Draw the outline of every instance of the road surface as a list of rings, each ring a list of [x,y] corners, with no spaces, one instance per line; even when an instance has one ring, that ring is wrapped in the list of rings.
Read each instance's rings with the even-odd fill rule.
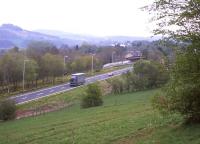
[[[70,87],[69,83],[65,83],[67,84],[63,84],[55,86],[48,88],[46,88],[32,92],[30,92],[15,96],[14,96],[9,99],[13,99],[16,103],[17,104],[21,104],[29,102],[35,100],[45,97],[53,95],[64,92],[68,91],[72,89],[76,88],[78,87]],[[110,72],[108,73],[102,74],[86,78],[86,82],[85,85],[89,84],[90,83],[94,83],[94,82],[107,79],[111,77],[109,74]],[[133,69],[131,68],[133,67],[129,67],[127,68],[126,68],[118,70],[112,72],[113,73],[112,77],[114,76],[121,75],[121,74],[126,72]]]

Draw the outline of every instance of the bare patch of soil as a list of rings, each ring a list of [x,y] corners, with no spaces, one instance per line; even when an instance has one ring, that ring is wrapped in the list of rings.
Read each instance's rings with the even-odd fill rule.
[[[73,103],[67,103],[59,102],[61,103],[56,103],[49,105],[45,105],[38,107],[26,110],[17,110],[16,115],[16,119],[20,119],[26,117],[36,116],[50,112],[56,111],[64,108],[69,107],[73,105]]]

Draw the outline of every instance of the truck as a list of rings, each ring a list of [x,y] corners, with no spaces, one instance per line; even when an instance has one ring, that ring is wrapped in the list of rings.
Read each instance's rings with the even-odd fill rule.
[[[70,82],[70,86],[76,86],[83,85],[85,82],[85,73],[74,73],[76,74],[72,74],[71,77]]]

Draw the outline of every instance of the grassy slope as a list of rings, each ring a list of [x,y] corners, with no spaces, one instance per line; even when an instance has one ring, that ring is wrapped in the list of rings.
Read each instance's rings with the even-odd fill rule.
[[[84,91],[86,87],[84,86],[82,87],[81,87],[71,90],[70,91],[58,94],[47,97],[42,98],[38,100],[33,101],[19,105],[17,105],[17,108],[20,110],[25,110],[33,108],[42,106],[46,105],[50,106],[54,105],[58,105],[62,103],[75,103],[75,102],[80,100],[81,96],[83,95],[83,91]]]
[[[45,97],[38,100],[33,101],[19,105],[17,105],[18,110],[25,110],[34,108],[44,106],[53,106],[58,105],[64,103],[75,103],[81,99],[86,88],[86,86],[84,85],[74,89],[73,89],[69,91],[62,93],[54,95],[48,96],[50,97]],[[102,80],[104,81],[100,81],[97,83],[101,86],[99,87],[108,87],[108,82],[107,84],[106,80]],[[104,89],[102,89],[102,91],[106,90]]]
[[[180,143],[191,144],[200,143],[200,125],[187,126],[182,126],[179,121],[179,117],[176,117],[168,119],[160,117],[157,112],[154,112],[151,107],[150,100],[153,94],[160,90],[149,90],[151,91],[138,92],[130,94],[115,95],[104,97],[104,106],[86,109],[81,109],[78,103],[72,107],[64,109],[58,112],[49,113],[45,115],[32,118],[27,118],[19,120],[3,123],[0,124],[0,143],[4,144],[17,143],[24,144],[28,143],[32,144],[45,143],[53,144],[57,143],[70,144],[74,143],[78,144],[90,144],[131,143],[167,143],[175,144]]]

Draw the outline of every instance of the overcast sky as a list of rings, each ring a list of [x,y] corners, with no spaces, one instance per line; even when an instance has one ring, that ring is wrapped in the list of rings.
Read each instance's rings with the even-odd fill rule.
[[[99,36],[117,35],[138,36],[148,36],[152,35],[149,30],[150,26],[148,23],[149,17],[148,13],[140,10],[139,8],[146,5],[150,4],[151,0],[0,0],[0,24],[7,23],[11,23],[19,26],[25,29],[31,30],[44,29],[58,30],[67,32],[83,34],[87,34]]]

